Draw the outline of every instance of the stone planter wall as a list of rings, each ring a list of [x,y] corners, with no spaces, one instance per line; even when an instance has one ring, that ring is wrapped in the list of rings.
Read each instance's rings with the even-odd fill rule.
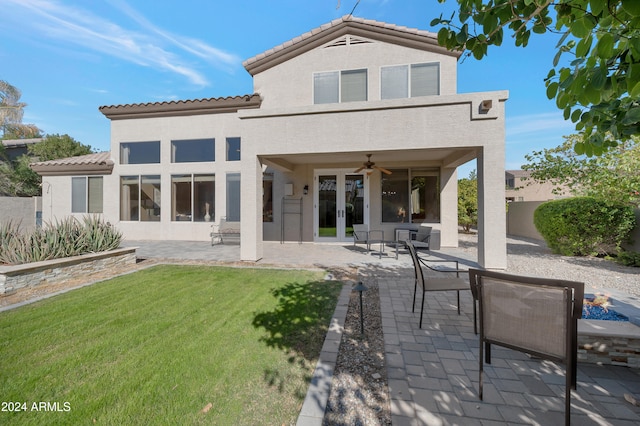
[[[582,362],[609,365],[615,365],[636,368],[640,368],[640,327],[628,322],[603,321],[591,320],[579,320],[578,327],[578,361]]]
[[[115,250],[66,258],[19,265],[5,266],[0,266],[0,296],[11,294],[22,288],[58,283],[81,276],[96,273],[107,270],[117,270],[123,266],[136,264],[135,248],[120,248]]]

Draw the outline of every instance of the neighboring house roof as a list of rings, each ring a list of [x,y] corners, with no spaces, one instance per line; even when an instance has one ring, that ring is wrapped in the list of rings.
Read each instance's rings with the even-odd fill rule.
[[[462,52],[448,50],[440,46],[437,41],[437,34],[428,31],[385,23],[373,20],[369,20],[346,15],[329,23],[316,28],[293,39],[244,61],[243,66],[252,76],[342,36],[350,35],[394,44],[417,49],[432,51],[451,56],[459,57]]]
[[[91,154],[33,163],[30,164],[31,169],[42,176],[69,175],[101,175],[110,174],[114,166],[114,162],[111,158],[110,152],[100,152]]]
[[[29,139],[10,139],[2,140],[2,144],[7,148],[16,148],[25,147],[41,142],[44,138],[31,138]]]
[[[531,171],[523,170],[506,170],[505,173],[515,178],[520,178],[527,177],[527,178],[531,176]]]
[[[134,104],[102,106],[98,109],[108,118],[112,120],[136,118],[169,117],[236,112],[240,109],[244,109],[259,108],[261,104],[261,97],[257,94],[231,97],[188,100]]]

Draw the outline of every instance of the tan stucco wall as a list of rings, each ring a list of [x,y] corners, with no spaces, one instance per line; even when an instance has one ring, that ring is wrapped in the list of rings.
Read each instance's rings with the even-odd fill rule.
[[[313,104],[313,73],[320,72],[350,70],[366,68],[368,72],[368,101],[380,100],[380,68],[384,66],[436,62],[440,62],[440,95],[451,95],[456,93],[457,80],[456,76],[457,62],[455,57],[408,48],[377,41],[371,43],[334,47],[320,47],[293,58],[277,66],[254,76],[254,93],[260,93],[263,98],[263,108],[267,109],[271,108],[305,106]]]
[[[543,238],[536,229],[533,220],[534,212],[539,205],[543,203],[543,201],[526,201],[522,202],[513,202],[508,204],[507,225],[507,234],[515,236],[520,236],[539,240],[543,240]]]
[[[215,174],[216,197],[215,202],[216,223],[226,210],[226,173],[239,173],[241,169],[241,161],[226,161],[226,137],[242,137],[240,122],[234,112],[226,114],[202,115],[179,117],[121,120],[112,121],[112,138],[111,153],[115,163],[112,175],[105,179],[105,194],[120,194],[120,176],[133,175],[161,175],[161,222],[120,221],[119,197],[111,195],[109,199],[115,201],[105,204],[105,218],[118,226],[125,234],[128,239],[155,239],[204,241],[208,239],[212,224],[204,222],[171,222],[171,174]],[[171,141],[175,139],[198,139],[201,138],[215,138],[215,162],[171,163]],[[161,164],[120,164],[119,143],[127,142],[158,141],[161,143]],[[244,151],[244,140],[240,148]]]

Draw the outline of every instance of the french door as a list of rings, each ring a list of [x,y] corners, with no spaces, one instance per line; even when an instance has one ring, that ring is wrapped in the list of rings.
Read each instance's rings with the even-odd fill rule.
[[[368,177],[364,174],[355,174],[351,170],[316,170],[314,177],[314,241],[336,242],[351,241],[353,237],[353,224],[368,223]]]

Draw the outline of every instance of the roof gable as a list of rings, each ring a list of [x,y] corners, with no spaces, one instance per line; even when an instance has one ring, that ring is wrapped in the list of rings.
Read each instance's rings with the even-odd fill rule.
[[[338,44],[347,43],[352,44],[366,42],[367,39],[385,42],[411,48],[436,52],[441,54],[458,57],[462,54],[458,51],[451,51],[438,45],[436,34],[432,32],[395,25],[372,20],[367,20],[347,15],[323,25],[282,44],[244,61],[243,66],[252,76],[325,44],[333,41]],[[339,39],[344,36],[350,36],[343,39]]]

